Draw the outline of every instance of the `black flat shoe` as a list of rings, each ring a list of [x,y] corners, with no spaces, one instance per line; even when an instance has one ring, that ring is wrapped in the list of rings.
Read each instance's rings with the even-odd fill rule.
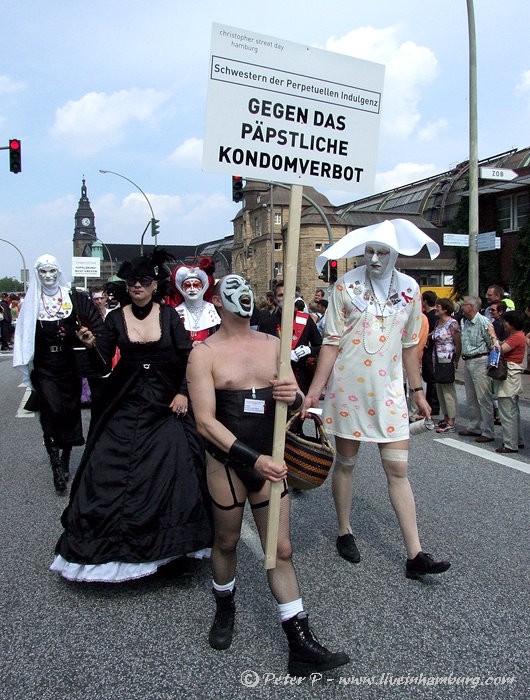
[[[451,565],[449,561],[436,561],[427,553],[420,551],[414,559],[407,559],[406,566],[406,578],[412,579],[416,579],[421,576],[428,574],[438,574],[447,571]]]
[[[347,534],[337,537],[336,543],[337,551],[341,557],[353,563],[359,563],[361,558],[360,553],[356,545],[354,537],[351,533],[347,533]]]

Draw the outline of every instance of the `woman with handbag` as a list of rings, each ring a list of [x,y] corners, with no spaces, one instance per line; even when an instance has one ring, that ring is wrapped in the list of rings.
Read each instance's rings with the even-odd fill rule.
[[[519,404],[519,397],[522,393],[522,385],[521,376],[526,366],[526,345],[525,336],[522,330],[524,321],[523,313],[516,311],[507,311],[504,316],[505,325],[509,335],[501,344],[500,348],[502,355],[506,361],[508,370],[506,379],[502,381],[494,380],[495,392],[498,398],[499,412],[502,428],[503,445],[495,451],[500,454],[511,453],[517,453],[519,448],[524,447]]]
[[[436,427],[436,433],[454,433],[456,416],[457,402],[455,382],[455,370],[461,355],[461,339],[459,323],[452,316],[454,309],[454,303],[448,298],[437,298],[435,306],[435,311],[437,322],[433,332],[433,354],[434,378],[438,397],[443,418]]]

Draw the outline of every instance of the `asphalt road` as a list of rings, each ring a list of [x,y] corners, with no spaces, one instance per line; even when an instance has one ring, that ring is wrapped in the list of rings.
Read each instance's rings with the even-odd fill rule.
[[[209,648],[207,635],[213,612],[209,565],[203,562],[194,578],[171,580],[153,577],[122,585],[71,585],[48,571],[66,498],[55,495],[36,416],[16,416],[24,392],[7,354],[0,355],[0,534],[0,698],[11,700],[166,700],[177,698],[351,697],[369,700],[383,698],[528,698],[530,681],[528,646],[529,619],[528,510],[530,491],[530,402],[522,402],[527,449],[512,458],[496,456],[493,444],[480,447],[457,436],[436,439],[429,433],[411,438],[410,474],[416,497],[421,536],[425,550],[454,563],[448,573],[419,582],[404,579],[405,554],[375,446],[364,445],[355,478],[356,493],[352,523],[363,560],[354,566],[339,558],[335,550],[335,522],[329,482],[317,490],[293,497],[292,538],[304,603],[319,638],[331,648],[347,650],[353,661],[337,671],[296,684],[287,675],[287,646],[267,584],[254,529],[248,514],[239,551],[236,634],[231,649],[220,653]],[[459,387],[460,409],[465,412],[463,388]],[[72,464],[77,465],[82,451],[76,447]]]

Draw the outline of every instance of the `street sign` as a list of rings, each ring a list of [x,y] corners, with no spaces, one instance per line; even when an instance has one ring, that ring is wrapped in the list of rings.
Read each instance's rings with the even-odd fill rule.
[[[495,236],[495,231],[478,234],[477,241],[477,251],[482,252],[501,248],[501,238]],[[469,234],[459,234],[443,233],[443,245],[447,246],[462,247],[469,247]]]
[[[509,181],[514,179],[518,177],[518,174],[514,171],[510,169],[492,168],[480,167],[480,178],[484,179],[501,180]]]
[[[443,233],[443,245],[445,246],[468,247],[469,243],[469,234],[461,234]]]
[[[501,241],[500,237],[496,238],[495,231],[487,232],[478,235],[477,240],[477,252],[483,252],[498,249],[500,249],[501,245]]]
[[[377,160],[377,150],[384,72],[382,65],[228,26],[213,23],[206,123],[203,153],[203,168],[207,171],[290,184],[310,185],[320,189],[336,189],[367,193],[373,193]]]

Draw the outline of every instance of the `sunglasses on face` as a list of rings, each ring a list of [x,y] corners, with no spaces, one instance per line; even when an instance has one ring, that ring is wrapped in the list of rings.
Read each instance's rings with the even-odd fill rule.
[[[127,286],[132,287],[138,282],[142,287],[146,287],[150,286],[153,282],[155,278],[148,276],[137,276],[135,277],[130,277],[126,279]]]

